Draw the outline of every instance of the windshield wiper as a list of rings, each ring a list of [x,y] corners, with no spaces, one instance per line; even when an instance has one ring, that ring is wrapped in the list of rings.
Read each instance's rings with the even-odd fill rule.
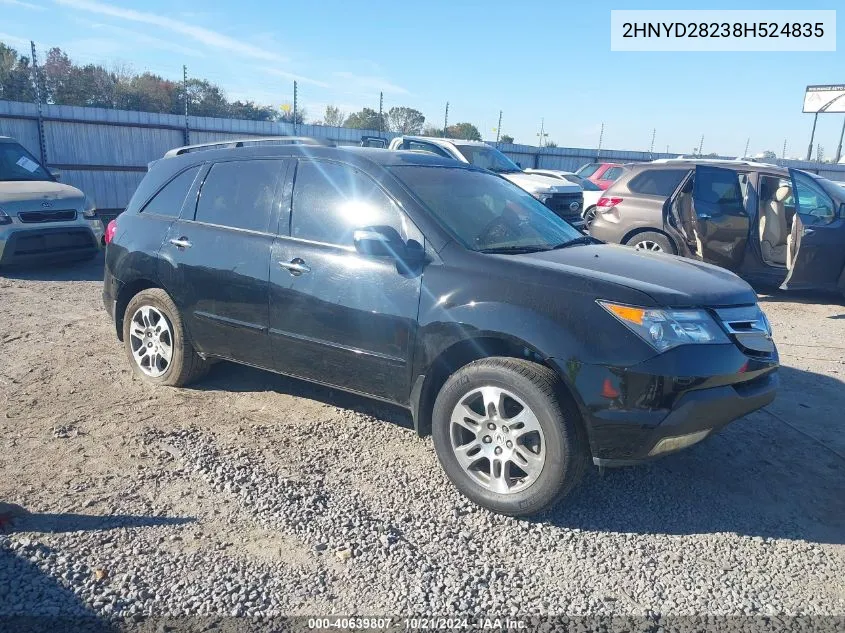
[[[584,235],[562,243],[555,246],[550,250],[555,250],[565,248],[570,246],[581,245],[598,244],[602,243],[601,241],[588,235]]]
[[[530,253],[550,250],[549,248],[537,246],[517,246],[509,246],[493,247],[479,250],[478,252],[488,254],[513,254]]]

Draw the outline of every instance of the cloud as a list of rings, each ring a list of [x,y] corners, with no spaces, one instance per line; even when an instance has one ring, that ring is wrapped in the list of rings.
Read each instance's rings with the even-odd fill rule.
[[[409,94],[409,91],[405,88],[392,83],[381,77],[365,75],[358,75],[350,72],[342,71],[338,71],[333,74],[358,89],[366,91],[379,91],[390,94]]]
[[[107,24],[90,22],[86,24],[93,30],[106,31],[119,35],[125,42],[125,38],[129,38],[148,47],[171,52],[186,56],[195,57],[205,57],[199,50],[184,46],[170,40],[159,38],[127,28]]]
[[[47,9],[45,7],[28,2],[25,2],[21,0],[0,0],[0,5],[14,6],[31,10],[40,11],[44,11]]]
[[[171,18],[166,16],[117,7],[94,0],[55,0],[58,4],[79,10],[86,11],[100,15],[146,24],[169,30],[192,39],[212,48],[231,52],[246,57],[281,63],[288,62],[286,58],[266,49],[258,47],[220,33]]]
[[[320,87],[327,88],[331,87],[328,83],[296,74],[270,67],[263,67],[259,70],[263,72],[291,80]]]

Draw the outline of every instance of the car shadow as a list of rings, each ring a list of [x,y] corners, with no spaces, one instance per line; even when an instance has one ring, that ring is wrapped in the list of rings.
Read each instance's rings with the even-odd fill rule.
[[[842,382],[827,376],[786,367],[780,369],[781,389],[776,402],[729,425],[723,431],[694,447],[643,466],[592,472],[578,489],[560,506],[536,519],[563,527],[608,532],[681,535],[726,532],[758,537],[845,544],[845,452],[832,424],[826,429],[813,412],[788,407],[805,392],[798,385],[811,381],[817,386],[816,397],[843,391]],[[829,440],[836,437],[837,446]]]
[[[131,515],[93,515],[66,513],[31,513],[24,512],[16,512],[12,520],[3,524],[4,528],[0,533],[8,534],[18,532],[57,533],[84,531],[100,531],[124,528],[153,527],[160,526],[176,526],[195,522],[196,518],[188,517],[166,517]]]
[[[790,303],[820,305],[837,306],[845,306],[845,298],[841,294],[807,290],[801,291],[781,291],[776,289],[758,290],[758,296],[760,303]]]
[[[580,486],[555,509],[534,519],[564,527],[597,531],[654,534],[736,533],[751,536],[804,540],[829,543],[845,544],[845,440],[835,427],[836,411],[845,409],[845,389],[836,378],[783,366],[780,370],[781,387],[776,402],[741,419],[697,446],[642,466],[607,470],[602,474],[592,467]],[[219,363],[195,389],[249,392],[270,391],[310,399],[360,412],[406,428],[413,428],[410,414],[403,409],[334,389],[228,363]],[[819,417],[831,417],[831,423],[820,423]],[[840,405],[836,394],[842,393]]]
[[[24,266],[18,266],[0,269],[0,278],[36,281],[102,281],[104,276],[104,253],[100,252],[97,256],[87,260],[60,262],[41,265]]]
[[[281,394],[313,400],[377,418],[407,429],[413,429],[413,421],[409,411],[401,407],[344,391],[336,388],[319,385],[302,380],[229,362],[222,361],[214,364],[206,378],[199,382],[186,387],[202,391],[215,390],[241,392],[261,392],[272,391]]]

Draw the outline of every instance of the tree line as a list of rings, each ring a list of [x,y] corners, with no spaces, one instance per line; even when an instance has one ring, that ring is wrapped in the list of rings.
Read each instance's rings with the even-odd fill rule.
[[[97,64],[76,65],[58,46],[49,50],[37,73],[33,73],[32,60],[27,56],[0,41],[0,100],[36,102],[35,75],[42,100],[50,104],[94,107],[174,114],[184,114],[186,87],[190,115],[268,121],[294,122],[293,112],[288,108],[282,109],[241,100],[230,101],[218,85],[203,79],[188,79],[187,83],[169,80],[150,72],[136,73],[130,66],[116,66],[110,69]],[[456,123],[445,129],[426,124],[426,118],[419,110],[404,106],[393,107],[381,114],[376,110],[365,107],[358,112],[344,113],[337,106],[327,105],[322,119],[310,121],[311,124],[455,138],[482,140],[477,126],[467,122]],[[297,109],[296,124],[306,123],[307,114],[304,109]],[[502,137],[502,142],[513,142],[512,137]]]

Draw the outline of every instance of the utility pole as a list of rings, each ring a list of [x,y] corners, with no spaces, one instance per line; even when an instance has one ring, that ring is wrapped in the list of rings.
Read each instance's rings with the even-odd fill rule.
[[[666,154],[670,153],[669,152],[669,147],[670,147],[668,143],[666,146]]]
[[[35,93],[37,107],[38,123],[39,145],[41,164],[46,167],[47,160],[47,156],[44,129],[43,108],[41,90],[38,74],[38,68],[35,43],[31,40],[32,72],[32,76]]]
[[[297,81],[294,81],[293,106],[293,127],[294,135],[298,134],[297,133],[297,116],[298,96],[298,92]]]
[[[189,117],[189,103],[188,82],[187,69],[186,65],[183,65],[183,81],[184,103],[184,141],[185,145],[190,145]]]
[[[379,134],[381,135],[383,132],[383,92],[380,92],[379,111]]]
[[[496,145],[498,148],[500,135],[502,116],[502,110],[500,110],[499,114],[497,127],[496,130]],[[843,130],[845,130],[845,126],[844,125]],[[841,146],[841,140],[840,142],[840,148]]]
[[[813,124],[810,141],[808,147],[806,159],[807,161],[811,161],[814,142],[814,138],[818,116],[819,112],[816,112],[814,118]]]
[[[544,132],[544,118],[541,118],[541,123],[540,132],[536,135],[539,137],[539,141],[538,145],[541,149],[544,145],[544,140],[549,134]]]
[[[444,128],[443,133],[445,138],[448,138],[448,120],[449,106],[449,102],[446,102],[444,121]]]
[[[837,150],[835,160],[834,162],[838,164],[842,156],[843,137],[845,136],[845,121],[844,119]]]
[[[600,134],[596,157],[597,161],[599,159],[603,138],[604,124],[603,122],[601,123]]]
[[[703,143],[704,135],[702,134],[700,141],[698,150],[698,154],[701,156],[703,156]]]
[[[656,134],[656,128],[653,128],[653,132],[651,140],[651,142],[649,150],[649,154],[650,158],[653,158],[653,153]]]
[[[787,139],[784,139],[782,154],[782,159],[785,160],[786,158],[787,143]]]
[[[741,158],[745,158],[748,157],[748,153],[750,144],[750,137],[748,137],[747,140],[744,152]]]

